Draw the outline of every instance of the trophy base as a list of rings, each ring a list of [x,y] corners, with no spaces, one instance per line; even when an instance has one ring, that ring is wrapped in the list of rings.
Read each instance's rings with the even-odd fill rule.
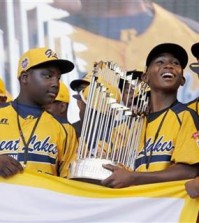
[[[112,161],[104,159],[94,158],[85,158],[87,159],[78,160],[73,163],[72,164],[70,168],[69,178],[71,179],[80,181],[90,183],[101,185],[101,180],[103,180],[110,176],[112,173],[112,172],[102,167],[102,164],[110,164],[114,165],[114,163]]]

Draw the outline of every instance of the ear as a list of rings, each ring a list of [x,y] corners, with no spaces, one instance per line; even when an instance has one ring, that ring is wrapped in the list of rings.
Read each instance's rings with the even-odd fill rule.
[[[148,83],[148,77],[147,72],[144,72],[141,76],[141,80],[146,83]]]
[[[21,72],[20,78],[20,82],[25,83],[23,84],[27,83],[28,76],[27,72],[23,72],[22,74]]]
[[[180,85],[183,86],[184,86],[184,85],[186,81],[185,77],[183,76],[182,76]]]

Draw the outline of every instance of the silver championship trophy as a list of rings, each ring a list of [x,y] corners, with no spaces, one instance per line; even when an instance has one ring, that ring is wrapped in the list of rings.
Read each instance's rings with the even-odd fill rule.
[[[111,175],[111,171],[107,170],[102,167],[102,164],[110,164],[122,166],[125,168],[134,169],[134,162],[136,158],[144,119],[148,105],[148,96],[147,92],[148,86],[141,81],[136,71],[128,72],[123,71],[118,65],[111,62],[99,62],[94,65],[94,69],[90,84],[87,90],[88,91],[86,100],[86,107],[79,144],[77,159],[71,165],[69,178],[88,182],[97,183]],[[81,91],[82,97],[85,97]]]

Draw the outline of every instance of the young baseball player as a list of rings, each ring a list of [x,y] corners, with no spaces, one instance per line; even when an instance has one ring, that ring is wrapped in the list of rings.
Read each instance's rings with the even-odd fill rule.
[[[193,44],[191,48],[191,51],[193,55],[197,60],[197,62],[195,63],[190,64],[190,67],[192,71],[199,75],[199,42],[194,44]],[[199,97],[197,97],[197,98],[187,104],[189,108],[190,108],[196,111],[199,116]]]
[[[72,90],[77,92],[77,94],[72,96],[77,100],[77,104],[79,109],[79,117],[80,119],[76,122],[71,125],[75,128],[76,133],[78,137],[78,139],[81,135],[82,126],[83,122],[84,115],[86,107],[86,106],[85,102],[84,102],[79,94],[82,90],[83,90],[88,86],[90,85],[91,77],[91,75],[87,74],[81,79],[77,79],[73,80],[70,84],[70,86]]]
[[[187,192],[191,198],[198,198],[199,196],[199,177],[196,178],[190,181],[186,182],[185,187]],[[197,62],[195,63],[190,64],[190,66],[191,70],[195,72],[195,73],[199,75],[199,42],[194,44],[193,44],[191,48],[191,51],[193,55],[197,60]],[[188,107],[196,111],[199,116],[199,97],[188,103]],[[198,138],[199,136],[199,134],[196,134],[195,137]]]
[[[76,154],[76,146],[66,147],[68,140],[70,140],[59,122],[43,109],[44,106],[53,102],[57,95],[59,88],[59,80],[62,74],[72,71],[74,67],[73,63],[67,60],[58,59],[56,53],[47,48],[36,48],[28,51],[21,56],[18,66],[18,77],[20,85],[20,91],[18,96],[14,101],[0,109],[0,175],[4,177],[8,177],[20,172],[25,168],[40,172],[63,177],[67,177],[69,164]]]
[[[66,145],[66,150],[70,150],[70,148],[77,148],[78,145],[76,144],[78,143],[76,133],[74,128],[68,121],[67,115],[69,102],[70,102],[70,96],[69,91],[66,85],[61,81],[60,80],[60,85],[58,94],[54,102],[45,106],[46,111],[53,115],[55,119],[57,119],[61,124],[67,136]]]
[[[67,87],[64,83],[65,82],[60,81],[59,86],[59,91],[57,97],[56,97],[54,102],[45,106],[45,109],[50,113],[54,115],[52,116],[59,117],[60,117],[64,119],[64,123],[69,123],[67,115],[70,98],[70,96],[69,91]]]
[[[131,171],[112,165],[102,165],[107,169],[112,171],[112,175],[106,179],[102,181],[102,185],[114,188],[120,188],[135,185],[187,179],[197,176],[199,170],[198,166],[199,160],[199,150],[196,140],[193,136],[199,126],[197,120],[196,113],[190,113],[185,106],[177,101],[177,89],[185,83],[185,79],[183,76],[183,69],[187,66],[188,57],[186,51],[179,45],[171,43],[164,43],[153,48],[148,55],[146,61],[146,71],[142,79],[148,84],[151,90],[150,99],[150,109],[149,113],[145,119],[145,128],[143,128],[142,135],[139,148],[137,152],[134,169]]]
[[[5,85],[2,79],[0,77],[0,104],[6,102],[8,99],[8,95],[7,94]]]

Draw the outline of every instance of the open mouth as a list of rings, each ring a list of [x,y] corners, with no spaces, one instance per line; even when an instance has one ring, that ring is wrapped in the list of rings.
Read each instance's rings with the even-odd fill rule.
[[[170,73],[166,72],[168,73],[163,73],[161,76],[165,79],[171,79],[175,77],[174,74]]]

